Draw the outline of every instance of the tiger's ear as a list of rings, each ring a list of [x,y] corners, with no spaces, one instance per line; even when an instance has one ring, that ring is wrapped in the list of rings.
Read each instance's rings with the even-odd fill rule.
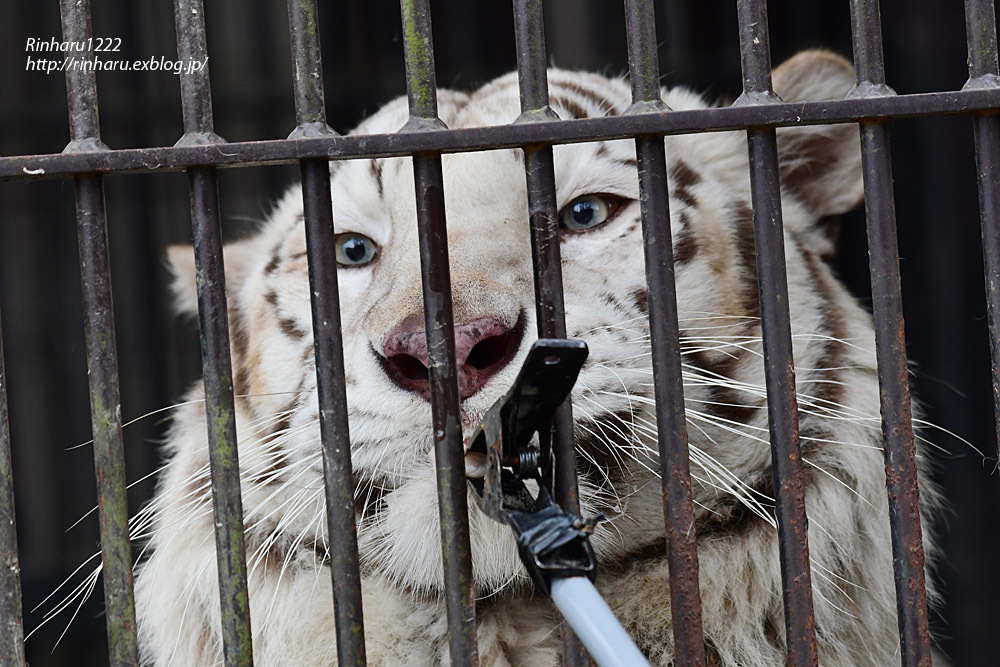
[[[167,262],[172,275],[171,290],[173,294],[175,307],[179,314],[187,316],[198,317],[196,268],[193,247],[189,245],[172,245],[167,248]],[[223,252],[223,258],[228,299],[232,299],[234,294],[245,281],[251,270],[254,258],[253,247],[253,238],[225,245]]]
[[[777,129],[781,182],[785,189],[791,191],[819,217],[843,213],[857,206],[863,198],[859,126],[853,123]],[[821,50],[807,50],[797,54],[777,67],[772,74],[773,89],[785,102],[837,100],[845,97],[855,84],[854,69],[848,61],[836,54]]]

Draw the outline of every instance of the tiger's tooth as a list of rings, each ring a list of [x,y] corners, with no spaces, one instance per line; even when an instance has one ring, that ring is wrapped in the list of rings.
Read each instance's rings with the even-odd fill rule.
[[[465,458],[465,470],[467,477],[476,478],[481,478],[485,477],[487,470],[487,457],[484,453],[471,451],[466,453]]]

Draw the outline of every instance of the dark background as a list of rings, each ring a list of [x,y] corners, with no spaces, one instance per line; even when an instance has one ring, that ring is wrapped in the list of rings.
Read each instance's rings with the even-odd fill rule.
[[[989,382],[989,360],[971,123],[967,116],[894,122],[892,147],[908,347],[914,370],[912,384],[931,421],[969,441],[986,455],[943,433],[927,434],[946,451],[934,454],[937,477],[953,510],[937,527],[945,553],[937,572],[945,600],[933,623],[955,665],[996,665],[995,635],[1000,619],[1000,503]],[[91,451],[84,443],[90,434],[72,182],[56,180],[32,183],[0,183],[0,298],[7,370],[26,627],[35,628],[42,616],[31,610],[99,546],[95,517],[68,528],[96,504]],[[188,196],[184,174],[110,176],[106,181],[124,417],[127,421],[171,404],[199,374],[196,331],[170,316],[164,246],[189,240]],[[217,132],[230,141],[285,138],[294,125],[286,9],[281,0],[205,1]],[[343,133],[391,98],[405,93],[397,3],[387,0],[320,4],[329,121]],[[60,37],[57,2],[5,2],[0,27],[0,155],[60,152],[69,139],[63,76],[25,71],[25,39]],[[967,78],[963,6],[953,0],[883,0],[887,81],[900,93],[959,89]],[[715,99],[733,99],[741,90],[735,3],[728,0],[658,2],[661,68],[665,85],[687,85]],[[439,0],[433,3],[438,80],[442,87],[471,88],[515,67],[512,12],[507,3]],[[171,145],[182,135],[178,79],[170,73],[99,73],[102,139],[113,148]],[[549,54],[554,65],[617,74],[626,70],[622,4],[588,0],[545,1]],[[776,64],[802,48],[821,46],[851,54],[848,2],[769,2],[773,60]],[[176,57],[171,2],[94,1],[94,36],[122,38],[122,58]],[[35,665],[107,664],[99,588],[56,648],[52,648],[70,617],[66,612],[28,641],[29,661]],[[220,184],[226,233],[231,239],[265,216],[269,205],[298,174],[295,166],[222,170]],[[862,300],[870,303],[863,213],[844,216],[838,271]],[[158,465],[157,443],[170,413],[158,413],[125,428],[129,480],[140,480]],[[134,512],[152,492],[149,480],[137,482],[129,495]]]

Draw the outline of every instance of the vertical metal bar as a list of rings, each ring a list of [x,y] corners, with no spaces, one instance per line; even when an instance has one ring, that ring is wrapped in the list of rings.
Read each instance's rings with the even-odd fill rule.
[[[74,178],[85,317],[84,323],[88,362],[88,373],[102,549],[102,560],[110,663],[114,665],[137,665],[138,661],[125,469],[121,425],[117,356],[103,187],[102,178],[96,175],[84,175]],[[67,95],[70,118],[71,140],[64,152],[78,152],[108,150],[100,141],[95,74],[87,64],[94,56],[89,49],[70,55],[66,68]],[[88,44],[92,33],[89,0],[62,0],[60,5],[63,40]]]
[[[538,336],[548,338],[564,338],[566,334],[565,313],[553,162],[551,146],[526,146],[524,151],[535,281],[536,309]],[[545,64],[545,48],[541,0],[515,0],[514,7],[519,82],[522,113],[517,122],[557,119],[555,113],[550,109]],[[578,512],[579,506],[572,436],[572,413],[569,401],[556,417],[553,448],[557,461],[555,475],[557,499],[567,511]]]
[[[351,458],[351,450],[346,390],[329,162],[325,159],[309,159],[300,163],[306,229],[316,369],[324,468],[329,548],[331,560],[338,657],[341,665],[365,665],[366,660]],[[293,66],[297,126],[289,138],[336,135],[326,122],[317,4],[315,0],[289,0],[288,6]]]
[[[478,665],[475,614],[475,603],[468,518],[468,504],[455,351],[454,327],[443,182],[440,153],[413,155],[416,206],[419,238],[435,453],[451,660],[454,665]],[[403,131],[444,127],[437,115],[436,79],[429,0],[400,0],[410,117]]]
[[[931,662],[917,478],[902,305],[888,125],[883,121],[866,120],[860,123],[867,224],[885,461],[902,665],[929,666]],[[857,85],[851,95],[873,97],[895,94],[885,82],[878,0],[852,0],[851,11]]]
[[[792,348],[775,130],[771,128],[752,128],[747,131],[756,253],[773,473],[775,478],[780,559],[783,584],[788,665],[816,665],[818,660],[812,601],[811,578],[798,424],[798,416]],[[736,104],[760,104],[777,100],[771,88],[771,70],[766,5],[763,0],[738,0],[740,43],[745,91]]]
[[[974,127],[987,298],[987,307],[992,357],[994,407],[997,444],[1000,452],[1000,116],[994,113],[975,116]],[[1000,71],[998,67],[998,48],[994,0],[966,0],[966,17],[970,72],[970,77],[964,89],[1000,88]]]
[[[252,664],[252,646],[240,478],[233,392],[233,382],[217,181],[215,168],[196,167],[188,170],[191,212],[197,279],[202,363],[204,379],[216,546],[222,622],[223,658],[227,666]],[[223,141],[214,131],[209,74],[203,0],[175,0],[174,8],[179,60],[185,61],[202,60],[207,64],[197,72],[184,70],[180,76],[185,133],[177,145],[206,145]]]
[[[23,667],[25,663],[20,574],[15,515],[13,481],[11,459],[11,445],[7,405],[2,336],[2,326],[0,326],[0,486],[0,572],[0,666]]]
[[[331,136],[336,134],[327,124],[326,120],[324,88],[317,4],[315,0],[288,0],[288,7],[293,70],[294,93],[297,127],[290,138],[301,138],[306,132],[305,128],[313,128],[321,136]]]
[[[552,145],[523,147],[527,188],[535,290],[537,329],[540,338],[566,338],[566,329],[559,232]],[[557,119],[549,104],[543,10],[541,0],[514,0],[515,37],[521,112],[517,123]],[[580,512],[574,443],[572,401],[568,398],[553,416],[552,439],[554,492],[557,503],[573,514]],[[589,654],[566,622],[561,627],[565,663],[571,667],[590,664]]]
[[[674,663],[696,667],[705,664],[697,549],[684,404],[675,281],[664,141],[663,136],[643,136],[635,138],[648,291],[648,305],[661,477],[663,489],[674,642]],[[660,112],[668,109],[661,99],[654,8],[652,0],[625,0],[630,75],[633,104],[627,113]]]

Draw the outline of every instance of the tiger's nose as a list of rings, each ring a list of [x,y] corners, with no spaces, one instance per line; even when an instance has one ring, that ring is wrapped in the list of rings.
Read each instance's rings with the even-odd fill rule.
[[[468,398],[478,392],[492,377],[506,366],[517,351],[523,331],[523,325],[520,318],[514,328],[508,328],[496,317],[488,316],[455,326],[455,347],[459,392],[462,399]],[[417,329],[415,324],[404,323],[391,332],[383,344],[384,364],[390,376],[399,386],[420,393],[426,400],[430,399],[430,390],[426,333]]]

